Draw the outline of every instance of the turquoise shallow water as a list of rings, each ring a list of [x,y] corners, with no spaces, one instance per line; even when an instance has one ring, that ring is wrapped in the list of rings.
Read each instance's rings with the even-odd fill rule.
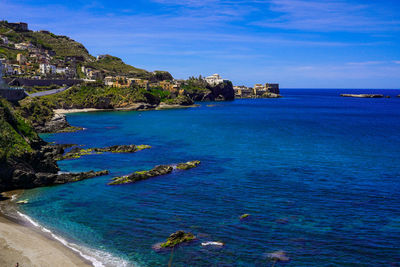
[[[400,258],[400,98],[380,99],[339,98],[340,90],[281,90],[285,97],[281,99],[238,100],[220,103],[201,103],[201,107],[183,110],[135,112],[105,112],[70,114],[67,119],[73,125],[86,127],[84,132],[44,135],[47,141],[82,144],[86,147],[99,147],[117,144],[149,144],[154,148],[133,154],[111,154],[93,155],[58,163],[63,171],[81,171],[110,169],[111,175],[67,185],[29,190],[24,194],[31,201],[22,208],[24,212],[49,229],[75,243],[100,251],[105,251],[133,265],[148,266],[167,266],[171,252],[154,252],[151,246],[166,239],[171,233],[181,229],[193,232],[200,240],[178,248],[173,253],[173,266],[272,266],[266,254],[283,249],[291,259],[287,266],[398,266]],[[177,163],[197,159],[203,163],[197,168],[122,186],[107,186],[107,182],[113,177],[163,164]],[[201,241],[223,241],[226,245],[221,248],[201,247]],[[354,91],[353,92],[383,93],[395,96],[399,91]],[[123,263],[112,262],[102,255],[102,260],[108,265],[119,266]],[[240,221],[239,216],[244,213],[252,214],[248,220]]]

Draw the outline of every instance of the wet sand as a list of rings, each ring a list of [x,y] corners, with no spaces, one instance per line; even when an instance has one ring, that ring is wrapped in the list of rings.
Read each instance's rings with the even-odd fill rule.
[[[92,266],[91,262],[86,260],[73,251],[54,239],[38,232],[27,224],[26,225],[21,221],[19,221],[0,213],[0,266],[7,266],[14,267],[18,262],[20,267],[30,266],[51,267],[78,266],[83,267]],[[1,205],[8,205],[9,200],[2,200]]]

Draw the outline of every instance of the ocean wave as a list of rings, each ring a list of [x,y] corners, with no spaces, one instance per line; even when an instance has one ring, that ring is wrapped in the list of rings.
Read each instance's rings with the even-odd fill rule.
[[[67,241],[63,238],[55,234],[50,230],[42,226],[38,223],[28,216],[18,211],[17,212],[18,215],[43,232],[50,235],[53,238],[61,243],[65,246],[77,253],[82,257],[87,260],[91,262],[93,266],[98,267],[118,266],[124,267],[133,266],[137,267],[138,265],[135,264],[133,265],[127,261],[120,258],[114,256],[109,253],[103,251],[92,249],[82,246],[78,246],[77,244],[71,243]]]

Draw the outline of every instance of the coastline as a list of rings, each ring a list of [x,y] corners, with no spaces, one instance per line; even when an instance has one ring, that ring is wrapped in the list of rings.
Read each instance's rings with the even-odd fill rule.
[[[187,106],[179,105],[159,104],[161,105],[148,107],[141,108],[144,106],[137,106],[124,108],[106,109],[87,108],[79,109],[54,109],[54,113],[57,114],[67,114],[71,113],[90,112],[111,111],[139,111],[156,110],[177,109],[182,109],[198,107],[201,105],[196,104]]]
[[[39,229],[32,227],[27,222],[8,216],[2,208],[6,207],[11,210],[11,201],[23,192],[21,189],[16,191],[5,192],[1,195],[7,199],[0,202],[1,207],[0,212],[0,266],[15,266],[17,262],[22,266],[41,266],[45,267],[64,266],[75,266],[80,267],[93,266],[93,264],[71,248],[69,248],[51,236],[39,231]]]

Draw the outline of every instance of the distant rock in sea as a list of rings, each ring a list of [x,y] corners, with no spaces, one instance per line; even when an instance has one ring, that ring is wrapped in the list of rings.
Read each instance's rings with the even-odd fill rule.
[[[364,98],[382,98],[385,96],[382,94],[340,94],[340,96],[345,97]]]

